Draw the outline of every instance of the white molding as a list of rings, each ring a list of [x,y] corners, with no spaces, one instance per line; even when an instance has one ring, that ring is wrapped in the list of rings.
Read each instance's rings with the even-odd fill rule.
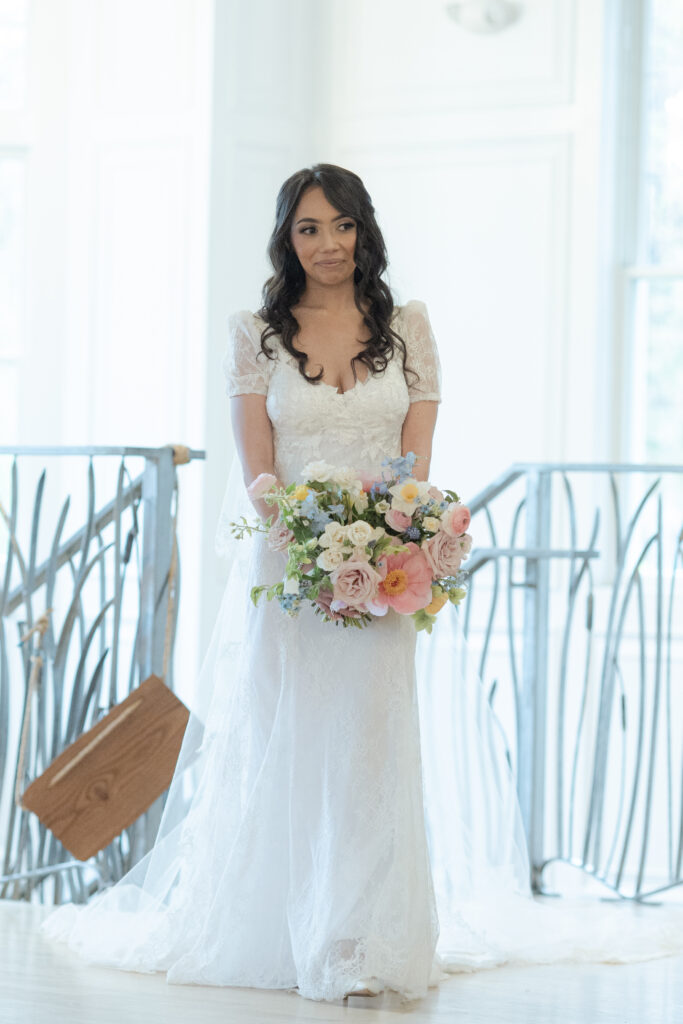
[[[496,37],[478,37],[463,32],[448,15],[442,0],[424,0],[418,7],[379,0],[368,6],[360,0],[332,0],[331,34],[329,44],[332,78],[337,87],[333,94],[332,116],[336,119],[353,113],[355,118],[392,117],[428,111],[442,113],[468,109],[535,107],[572,103],[574,92],[576,36],[575,11],[577,0],[527,0],[523,17],[510,29]],[[496,61],[493,54],[506,53],[526,33],[530,18],[539,13],[550,17],[548,74],[495,76]],[[457,52],[459,48],[478,49],[481,63],[490,58],[492,73],[473,83],[458,75]],[[412,62],[426,49],[434,53],[429,78],[417,87]],[[374,61],[372,52],[364,49],[365,40],[383,59],[377,61],[377,75],[373,77]],[[390,34],[395,25],[405,31],[398,45]],[[440,49],[440,44],[451,35],[452,49]],[[344,79],[343,69],[354,69],[354,77]],[[387,78],[387,69],[393,70],[392,62],[399,67],[396,73]],[[408,68],[404,77],[400,73],[401,66]]]

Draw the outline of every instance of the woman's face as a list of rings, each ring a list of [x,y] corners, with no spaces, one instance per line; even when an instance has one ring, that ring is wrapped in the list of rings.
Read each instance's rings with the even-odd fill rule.
[[[353,218],[343,215],[328,202],[320,186],[313,186],[302,195],[293,216],[290,236],[292,245],[308,278],[324,285],[338,285],[353,275],[355,268],[354,254],[356,242],[356,225]]]

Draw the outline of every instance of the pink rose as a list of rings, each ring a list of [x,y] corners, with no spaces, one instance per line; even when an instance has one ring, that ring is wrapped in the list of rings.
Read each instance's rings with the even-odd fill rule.
[[[385,520],[390,527],[398,532],[403,532],[412,522],[412,518],[401,511],[396,509],[390,508],[385,514]]]
[[[442,530],[422,542],[421,549],[436,578],[454,575],[458,570],[462,561],[463,551],[460,537],[452,536]]]
[[[458,538],[461,545],[461,549],[463,553],[463,557],[465,557],[470,553],[472,546],[472,536],[466,533]]]
[[[335,621],[340,620],[348,616],[356,616],[360,611],[345,605],[339,610],[336,609],[340,602],[333,602],[333,591],[326,589],[319,589],[318,597],[314,599],[314,603],[324,611],[329,618]],[[333,603],[336,608],[330,608]]]
[[[294,534],[289,527],[280,522],[275,522],[270,528],[267,535],[267,543],[269,548],[274,551],[281,551],[286,549],[289,544],[294,538]]]
[[[277,482],[277,478],[273,474],[265,473],[261,473],[247,486],[247,495],[251,500],[255,500],[259,499]]]
[[[442,530],[447,534],[453,537],[464,534],[470,523],[470,509],[458,502],[451,502],[441,517]]]
[[[377,587],[383,577],[367,562],[352,559],[348,559],[330,573],[330,579],[333,584],[334,591],[333,596],[335,601],[341,601],[353,607],[363,611],[365,602],[373,599],[377,591]]]

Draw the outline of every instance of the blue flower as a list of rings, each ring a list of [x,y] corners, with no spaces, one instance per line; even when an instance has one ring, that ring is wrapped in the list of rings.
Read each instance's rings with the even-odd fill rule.
[[[415,453],[411,451],[404,456],[400,456],[393,459],[384,459],[382,465],[391,467],[393,477],[399,482],[408,477],[412,476],[413,467],[417,457]]]
[[[301,515],[309,520],[310,527],[314,535],[320,535],[324,530],[326,525],[331,521],[331,517],[327,511],[323,510],[318,507],[315,494],[311,491],[301,504]]]
[[[336,515],[343,515],[345,511],[344,503],[337,504],[328,506],[328,511]]]
[[[283,611],[284,611],[291,616],[298,614],[301,606],[301,597],[297,594],[287,593],[277,594],[277,598]]]
[[[406,537],[411,540],[418,540],[421,535],[420,531],[416,526],[411,526],[406,529],[405,534]]]

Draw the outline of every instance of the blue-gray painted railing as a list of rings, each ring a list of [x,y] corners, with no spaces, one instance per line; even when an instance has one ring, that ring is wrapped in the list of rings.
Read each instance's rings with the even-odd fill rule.
[[[683,626],[681,584],[683,553],[683,465],[625,464],[517,464],[468,503],[473,513],[470,593],[463,607],[463,624],[491,702],[508,736],[508,756],[514,771],[529,848],[534,892],[544,892],[543,871],[552,862],[561,862],[593,877],[619,898],[642,900],[683,883]]]
[[[69,744],[152,673],[158,674],[173,689],[173,651],[180,584],[180,565],[174,528],[177,508],[177,463],[204,458],[205,453],[175,445],[158,448],[58,447],[0,448],[0,537],[6,539],[4,563],[0,565],[0,831],[5,847],[0,869],[0,898],[85,901],[93,891],[123,875],[152,846],[164,807],[164,794],[111,844],[87,862],[77,862],[34,815],[22,808],[15,798]],[[67,539],[62,538],[73,496],[58,493],[44,503],[46,487],[52,482],[43,463],[51,461],[58,488],[64,476],[71,492],[83,491],[83,507],[75,512],[78,527]],[[95,487],[117,458],[116,478],[105,484],[107,501],[98,507]],[[36,464],[42,465],[31,507],[22,480]],[[44,660],[39,681],[32,694],[29,685],[33,661],[38,651]],[[25,733],[25,756],[19,759],[22,728]],[[27,636],[45,614],[42,631]],[[15,629],[19,644],[10,638]],[[40,542],[49,530],[47,543]]]

